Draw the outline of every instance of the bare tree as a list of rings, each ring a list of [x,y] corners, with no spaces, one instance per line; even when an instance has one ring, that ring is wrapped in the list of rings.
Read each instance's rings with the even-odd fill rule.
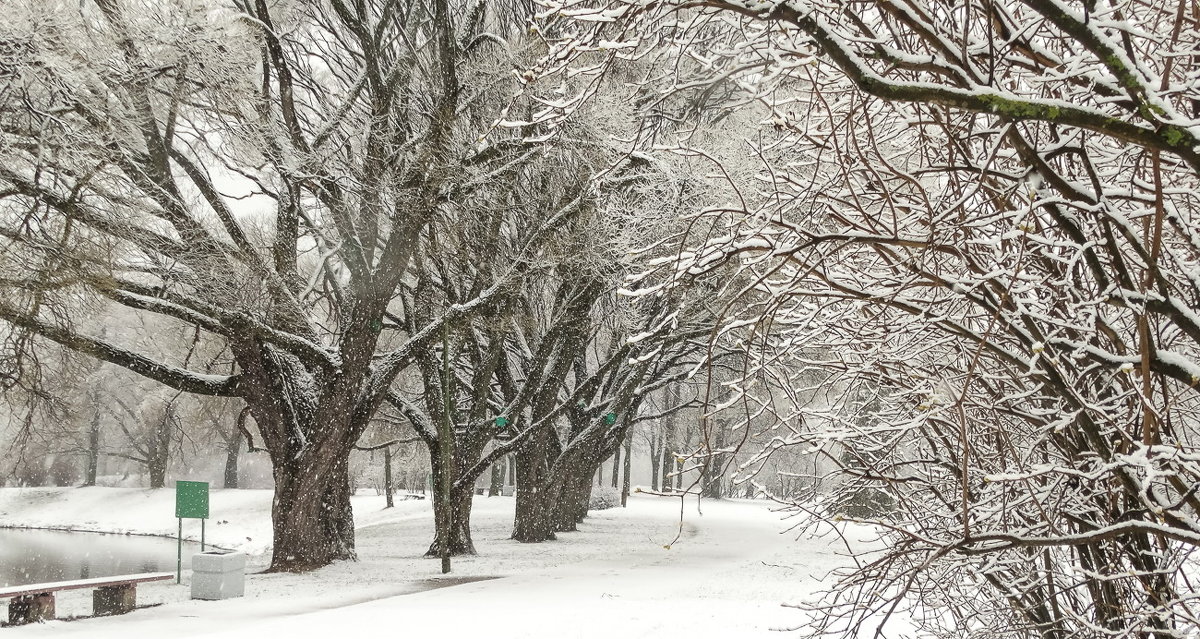
[[[712,211],[678,271],[680,279],[717,264],[735,264],[755,285],[731,320],[729,334],[748,346],[745,380],[770,379],[773,393],[788,394],[803,371],[822,370],[823,402],[792,402],[792,414],[778,415],[790,437],[763,452],[803,447],[825,457],[843,497],[871,489],[887,497],[867,520],[886,531],[887,550],[845,575],[820,608],[812,633],[842,633],[879,625],[901,610],[932,635],[1007,637],[1177,636],[1196,626],[1200,615],[1188,577],[1200,537],[1196,427],[1200,334],[1193,312],[1200,295],[1194,268],[1200,174],[1195,7],[1189,2],[1024,2],[799,2],[605,3],[592,32],[625,45],[626,56],[680,55],[690,60],[675,78],[653,78],[667,95],[704,107],[753,111],[768,125],[749,142],[764,188],[744,189],[725,211]],[[744,393],[739,401],[764,408],[777,405],[765,392]],[[857,414],[864,389],[873,389],[869,419]],[[820,520],[839,514],[796,501]]]
[[[0,124],[5,136],[0,173],[4,275],[0,318],[19,331],[103,359],[185,393],[239,398],[247,404],[275,472],[273,570],[305,570],[355,556],[347,458],[398,375],[443,325],[487,305],[498,288],[487,287],[415,325],[396,301],[398,287],[414,275],[414,251],[432,221],[525,158],[552,127],[553,116],[522,128],[494,128],[510,107],[519,109],[516,82],[534,82],[538,73],[514,79],[505,63],[521,46],[492,17],[504,12],[442,0],[299,3],[274,9],[265,2],[135,6],[116,0],[97,0],[78,7],[25,7],[4,24],[3,97]],[[228,346],[237,367],[232,374],[205,373],[159,359],[135,344],[89,334],[81,320],[104,301],[200,330],[202,341]]]

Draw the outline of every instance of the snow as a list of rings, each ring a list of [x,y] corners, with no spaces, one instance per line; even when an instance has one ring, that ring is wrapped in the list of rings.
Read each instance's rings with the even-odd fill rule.
[[[341,562],[310,574],[257,574],[266,566],[267,554],[251,555],[245,598],[215,602],[188,601],[188,576],[182,585],[161,582],[139,586],[139,605],[162,604],[117,617],[50,622],[5,630],[6,635],[137,639],[168,636],[208,636],[228,639],[270,636],[311,637],[353,633],[435,631],[445,637],[533,638],[592,637],[779,637],[777,630],[804,624],[804,612],[781,605],[799,603],[831,584],[829,570],[849,564],[845,545],[834,536],[799,539],[764,501],[687,502],[680,525],[680,499],[634,494],[627,507],[593,512],[576,533],[560,533],[557,541],[526,545],[509,540],[514,499],[476,496],[472,525],[479,556],[455,558],[451,575],[442,577],[438,561],[422,557],[430,541],[433,523],[428,501],[403,501],[385,511],[382,497],[361,495],[354,498],[359,562]],[[0,489],[0,524],[164,534],[174,531],[173,490],[88,489]],[[270,491],[218,490],[212,494],[212,515],[209,538],[215,543],[263,554],[269,542]],[[59,594],[59,616],[90,614],[90,594],[85,591]],[[859,552],[870,549],[871,529],[850,527],[849,535]]]
[[[147,489],[85,487],[81,488],[0,488],[0,527],[15,527],[166,536],[175,538],[179,521],[174,517],[174,491],[170,489]],[[271,490],[227,490],[213,489],[210,496],[211,509],[205,532],[207,542],[223,548],[239,550],[253,556],[268,554],[271,544],[271,529],[269,515],[272,499]],[[195,520],[184,520],[185,539],[200,541],[200,523]]]

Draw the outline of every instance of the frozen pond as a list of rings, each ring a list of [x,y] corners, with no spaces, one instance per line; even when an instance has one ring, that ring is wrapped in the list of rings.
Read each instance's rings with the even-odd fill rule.
[[[148,572],[174,572],[176,565],[176,542],[165,538],[56,531],[0,529],[0,587],[45,582]],[[184,568],[187,569],[189,556],[199,550],[199,544],[185,542],[183,550]]]

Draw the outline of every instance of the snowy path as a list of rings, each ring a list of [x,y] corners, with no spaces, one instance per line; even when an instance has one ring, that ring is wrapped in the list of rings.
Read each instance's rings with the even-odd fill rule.
[[[512,499],[480,498],[476,500],[475,535],[480,556],[455,560],[452,586],[441,582],[436,561],[420,558],[430,536],[428,505],[408,503],[387,512],[358,503],[360,562],[343,562],[311,575],[250,575],[245,599],[220,602],[187,601],[187,583],[146,588],[142,602],[163,601],[163,605],[119,617],[65,622],[2,630],[7,638],[46,636],[137,639],[170,636],[212,636],[226,639],[271,637],[336,637],[338,633],[435,632],[442,637],[532,638],[723,637],[783,637],[774,630],[802,623],[801,613],[779,604],[800,601],[819,588],[829,569],[847,562],[841,542],[833,538],[796,540],[781,532],[787,525],[759,502],[705,502],[700,516],[691,501],[686,509],[683,537],[669,549],[664,548],[678,529],[679,501],[634,495],[629,508],[595,512],[578,531],[546,544],[519,544],[506,539],[511,524]],[[458,578],[496,577],[462,584]]]

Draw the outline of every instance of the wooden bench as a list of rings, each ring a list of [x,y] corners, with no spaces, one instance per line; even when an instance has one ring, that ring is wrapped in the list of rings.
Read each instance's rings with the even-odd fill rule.
[[[0,588],[0,599],[12,599],[9,604],[9,625],[20,625],[47,619],[53,619],[55,615],[55,592],[65,590],[93,588],[93,613],[97,616],[123,614],[134,609],[136,605],[136,585],[140,583],[175,579],[174,573],[143,573],[137,574],[25,585]]]

